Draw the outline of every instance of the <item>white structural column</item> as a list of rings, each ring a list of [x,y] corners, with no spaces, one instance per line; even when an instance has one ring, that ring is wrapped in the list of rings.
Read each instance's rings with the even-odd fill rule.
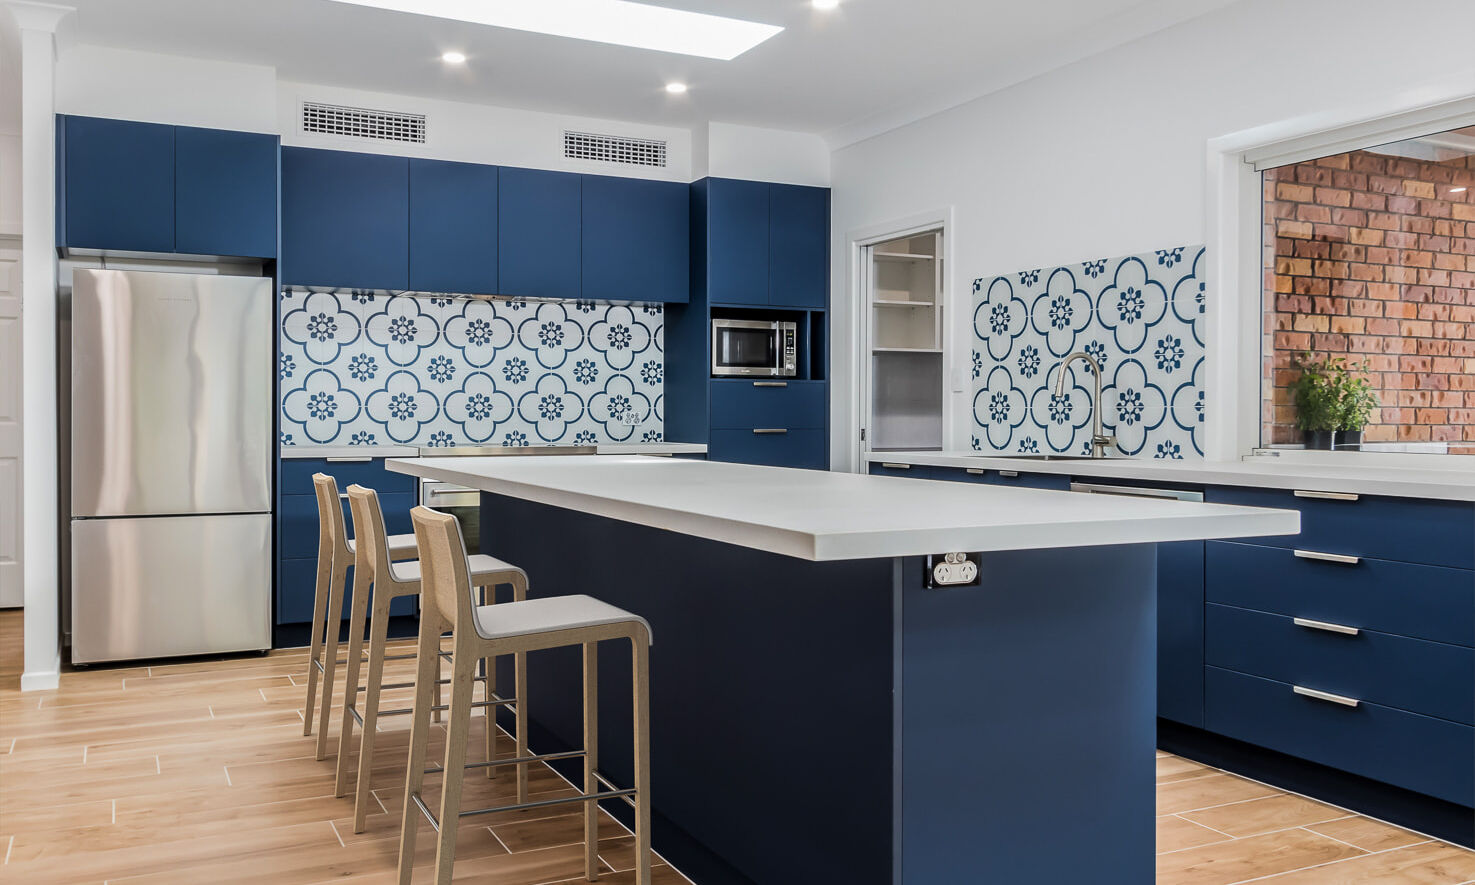
[[[20,31],[22,59],[22,274],[21,295],[23,396],[22,403],[23,486],[24,658],[23,690],[55,689],[59,680],[61,649],[58,534],[59,526],[58,493],[57,304],[55,230],[55,154],[54,91],[55,29],[72,8],[43,3],[15,2],[8,5]]]

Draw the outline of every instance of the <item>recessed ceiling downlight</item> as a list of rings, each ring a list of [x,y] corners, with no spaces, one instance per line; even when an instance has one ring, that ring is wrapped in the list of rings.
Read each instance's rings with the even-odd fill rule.
[[[334,0],[341,3],[537,33],[724,60],[730,60],[782,31],[782,27],[622,0]]]
[[[688,90],[687,84],[680,82],[668,82],[665,87],[665,92],[675,95],[685,94]]]
[[[836,9],[840,4],[840,0],[812,0],[812,5],[815,9],[823,11],[828,11]]]
[[[464,64],[467,60],[465,54],[457,51],[445,51],[441,57],[442,61],[446,63],[455,65]]]

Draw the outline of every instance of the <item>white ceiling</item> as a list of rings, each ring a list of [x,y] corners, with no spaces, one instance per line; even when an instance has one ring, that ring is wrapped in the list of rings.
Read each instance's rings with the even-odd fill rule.
[[[717,61],[479,26],[317,0],[59,0],[79,10],[67,25],[68,39],[103,45],[274,66],[280,79],[460,101],[688,127],[712,120],[824,134],[837,144],[849,143],[1203,13],[1235,0],[844,0],[837,12],[817,13],[806,0],[657,0],[658,4],[782,25],[787,30],[732,61]],[[447,68],[438,58],[448,48],[466,52],[470,61],[462,68]],[[662,88],[668,80],[683,80],[692,88],[686,96],[668,96]]]

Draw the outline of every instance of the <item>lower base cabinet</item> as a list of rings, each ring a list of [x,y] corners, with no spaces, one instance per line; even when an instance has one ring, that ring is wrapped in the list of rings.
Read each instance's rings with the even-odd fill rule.
[[[708,445],[708,460],[771,466],[814,469],[828,469],[826,431],[817,428],[773,429],[711,429]]]
[[[1205,543],[1201,541],[1158,543],[1158,594],[1157,598],[1158,626],[1157,700],[1159,717],[1200,728],[1204,726],[1204,686],[1203,682],[1205,606]]]

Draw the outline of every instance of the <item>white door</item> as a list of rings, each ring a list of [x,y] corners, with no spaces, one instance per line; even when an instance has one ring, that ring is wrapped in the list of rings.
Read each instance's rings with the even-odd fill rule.
[[[22,544],[21,527],[21,365],[20,254],[16,249],[0,247],[0,607],[20,607],[23,601],[21,554]]]

